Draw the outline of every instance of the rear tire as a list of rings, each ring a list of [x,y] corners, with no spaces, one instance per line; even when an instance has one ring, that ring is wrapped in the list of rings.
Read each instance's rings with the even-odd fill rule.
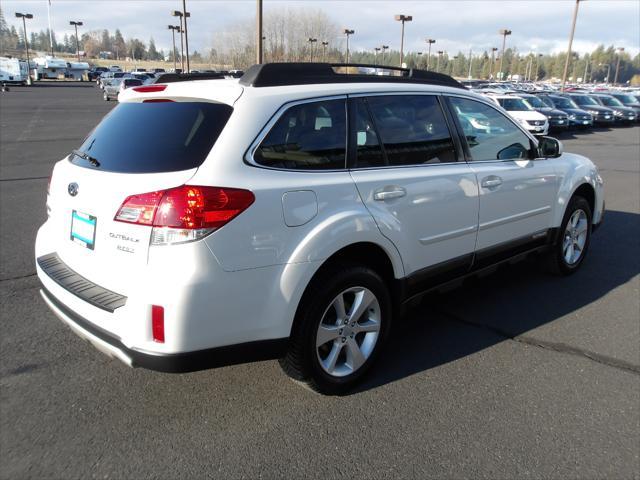
[[[570,200],[561,225],[557,241],[548,255],[547,262],[548,269],[554,274],[563,275],[570,275],[579,269],[586,257],[590,241],[592,229],[592,213],[588,201],[580,196],[574,196]]]
[[[358,265],[336,264],[318,275],[308,287],[299,306],[292,330],[288,352],[280,362],[282,369],[293,379],[303,382],[319,393],[331,395],[344,393],[353,388],[366,374],[379,354],[389,334],[392,317],[391,301],[388,289],[380,275],[370,268]]]

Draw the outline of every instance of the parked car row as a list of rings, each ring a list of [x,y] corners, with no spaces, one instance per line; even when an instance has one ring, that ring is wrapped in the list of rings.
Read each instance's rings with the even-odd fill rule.
[[[569,92],[553,91],[536,91],[531,94],[506,88],[501,90],[473,89],[478,93],[485,95],[503,108],[526,129],[536,135],[547,135],[550,130],[560,131],[575,128],[585,129],[595,126],[615,126],[640,122],[640,92],[624,91],[584,91],[574,90]]]

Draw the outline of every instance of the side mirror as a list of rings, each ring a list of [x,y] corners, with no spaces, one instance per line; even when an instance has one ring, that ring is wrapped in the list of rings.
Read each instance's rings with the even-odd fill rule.
[[[562,155],[563,151],[563,146],[561,142],[554,138],[545,136],[540,139],[538,146],[538,151],[539,157],[548,158],[556,158]]]

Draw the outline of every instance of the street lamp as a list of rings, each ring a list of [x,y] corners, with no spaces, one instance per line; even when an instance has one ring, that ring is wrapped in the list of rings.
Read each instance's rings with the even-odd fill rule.
[[[374,47],[374,63],[377,67],[377,57],[378,53],[381,49],[380,47]]]
[[[343,32],[346,36],[346,62],[348,65],[349,61],[349,39],[350,35],[354,34],[356,30],[344,28]]]
[[[308,41],[310,44],[310,61],[312,64],[313,60],[313,51],[314,45],[317,41],[317,38],[313,38],[309,37],[308,40]]]
[[[573,16],[568,48],[563,74],[561,87],[561,91],[564,92],[566,79],[568,71],[568,68],[571,57],[571,52],[574,35],[577,16],[580,0],[576,0]]]
[[[533,81],[537,82],[538,81],[539,73],[539,59],[543,57],[543,54],[537,54],[536,59],[535,80]]]
[[[70,21],[69,24],[74,26],[75,28],[76,45],[77,49],[77,56],[78,62],[80,62],[79,47],[78,30],[78,26],[82,26],[83,25],[83,21]]]
[[[453,76],[454,69],[454,65],[455,63],[459,57],[456,54],[453,58],[453,61],[451,63],[450,75]]]
[[[502,53],[500,59],[500,65],[499,72],[501,76],[501,79],[505,76],[502,70],[503,66],[503,61],[505,52],[506,38],[507,36],[512,34],[512,31],[507,29],[501,29],[500,31],[499,29],[499,34],[503,36],[502,51]]]
[[[430,64],[431,48],[432,44],[436,43],[436,40],[434,39],[429,38],[425,40],[428,44],[428,50],[427,65],[426,69],[429,70],[430,66]]]
[[[438,56],[437,61],[436,72],[439,72],[441,58],[444,52],[445,51],[437,51]]]
[[[491,60],[490,67],[489,78],[494,78],[495,57],[495,52],[499,49],[496,47],[492,47],[491,52]]]
[[[174,70],[175,72],[177,66],[176,61],[177,51],[176,53],[175,33],[176,31],[180,32],[180,26],[168,25],[168,30],[169,28],[172,32],[173,44],[173,56]]]
[[[622,47],[620,47],[616,49],[620,52],[618,55],[616,69],[614,79],[614,85],[617,84],[618,80],[619,66],[620,68],[621,53],[624,52],[625,49]]]
[[[175,10],[170,14],[175,17],[179,17],[180,21],[180,34],[181,46],[181,68],[184,73],[185,70],[185,43],[189,44],[188,43],[186,31],[186,17],[190,17],[190,12],[182,12],[178,10]],[[188,52],[187,55],[187,74],[189,69],[189,65]],[[188,51],[188,47],[187,45],[187,53]]]
[[[24,13],[26,14],[16,12],[15,15],[16,18],[22,18],[23,22],[24,34],[25,48],[26,52],[27,68],[27,80],[29,84],[31,82],[30,69],[29,49],[28,44],[28,39],[26,27],[26,19],[33,19],[33,15],[28,13]]]
[[[396,21],[400,21],[402,24],[401,36],[400,59],[400,67],[402,67],[403,63],[403,50],[404,36],[405,22],[409,22],[412,21],[412,16],[408,15],[404,15],[400,14],[401,15],[395,15],[395,19]]]
[[[329,44],[329,42],[328,41],[324,41],[322,42],[323,58],[323,62],[326,61],[326,49]]]
[[[389,46],[387,45],[383,45],[381,46],[382,52],[382,64],[385,65],[385,51],[389,49]]]
[[[599,66],[607,66],[607,74],[605,79],[605,83],[607,83],[609,82],[610,72],[610,64],[608,63],[606,64],[600,63]]]

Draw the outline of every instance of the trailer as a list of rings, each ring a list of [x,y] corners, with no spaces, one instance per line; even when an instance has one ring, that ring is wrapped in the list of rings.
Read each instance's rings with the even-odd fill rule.
[[[64,78],[67,73],[67,62],[63,59],[56,58],[51,56],[46,56],[42,57],[35,57],[33,60],[36,65],[37,73],[39,79],[58,79],[61,74]]]
[[[0,57],[0,84],[19,84],[23,85],[26,84],[28,75],[28,69],[26,61],[22,61],[17,58],[11,57]]]

